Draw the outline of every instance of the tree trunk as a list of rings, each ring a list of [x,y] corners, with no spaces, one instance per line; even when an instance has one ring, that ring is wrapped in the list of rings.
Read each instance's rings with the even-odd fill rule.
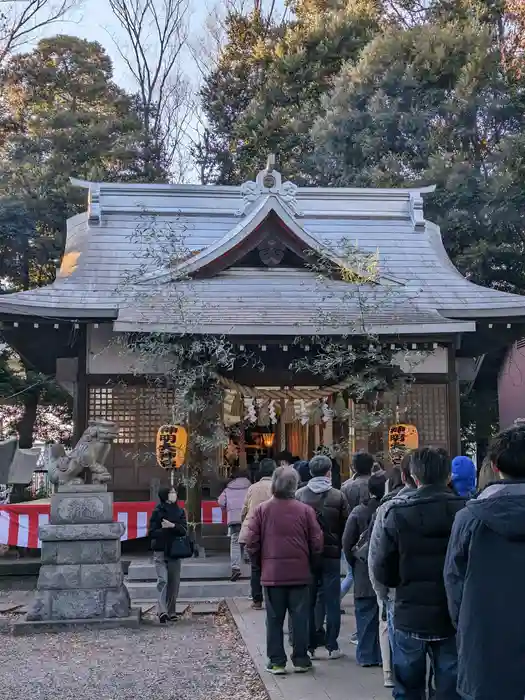
[[[214,379],[195,388],[196,400],[207,407],[203,410],[190,412],[188,424],[187,492],[187,507],[188,521],[195,524],[195,535],[197,542],[201,543],[202,533],[202,499],[203,475],[207,467],[216,456],[216,449],[213,445],[218,413],[220,409],[217,395],[217,387],[209,385]]]
[[[30,449],[33,445],[33,436],[39,400],[39,395],[35,393],[29,392],[24,395],[24,412],[18,424],[19,446],[22,449]]]

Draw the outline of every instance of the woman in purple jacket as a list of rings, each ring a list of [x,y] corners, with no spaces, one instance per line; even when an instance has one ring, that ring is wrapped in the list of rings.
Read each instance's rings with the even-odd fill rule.
[[[221,508],[227,512],[227,521],[230,538],[230,549],[231,567],[232,571],[231,580],[236,581],[241,577],[241,548],[239,542],[239,536],[241,528],[241,515],[248,490],[252,483],[244,472],[233,472],[231,479],[219,497],[218,502]]]

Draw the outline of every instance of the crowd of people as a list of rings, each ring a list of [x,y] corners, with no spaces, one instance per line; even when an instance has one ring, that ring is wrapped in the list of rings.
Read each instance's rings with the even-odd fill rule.
[[[500,433],[494,440],[476,484],[476,467],[468,457],[450,458],[443,449],[427,447],[406,453],[400,465],[385,470],[368,452],[354,454],[352,477],[336,488],[331,458],[317,453],[309,462],[295,460],[287,452],[261,462],[258,482],[254,483],[237,473],[221,495],[219,503],[227,512],[231,542],[232,580],[239,578],[242,558],[247,557],[251,565],[252,608],[266,610],[268,672],[277,675],[286,673],[287,657],[284,641],[284,626],[287,615],[292,668],[296,673],[309,672],[317,659],[338,660],[342,655],[339,645],[343,597],[353,588],[356,625],[356,662],[363,667],[382,666],[385,686],[392,688],[393,697],[402,700],[453,700],[458,697],[467,700],[524,700],[525,614],[519,596],[525,588],[525,427],[519,426]],[[179,536],[186,523],[175,507],[176,495],[167,490],[151,528],[160,553],[164,540]],[[177,568],[158,552],[156,559],[159,572],[159,614],[169,620],[168,567]],[[347,575],[341,578],[341,561],[346,563]]]

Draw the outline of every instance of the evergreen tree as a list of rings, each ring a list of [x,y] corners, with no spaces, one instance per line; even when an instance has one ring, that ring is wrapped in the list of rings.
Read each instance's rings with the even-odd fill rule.
[[[70,185],[69,177],[108,180],[135,179],[141,168],[141,127],[133,99],[113,82],[111,61],[100,44],[68,36],[44,39],[31,51],[11,56],[1,68],[2,92],[0,96],[0,277],[3,292],[27,289],[51,282],[64,245],[67,218],[86,209],[85,193]],[[11,374],[11,388],[18,387],[16,402],[23,406],[23,414],[19,422],[20,443],[25,447],[30,447],[39,401],[68,405],[68,396],[22,360],[15,369],[12,364],[6,366]],[[16,392],[7,390],[4,399]]]
[[[319,118],[313,130],[318,178],[335,185],[400,186],[411,184],[438,184],[435,196],[429,197],[426,209],[427,217],[440,224],[448,252],[464,273],[481,283],[515,291],[525,290],[525,268],[517,261],[512,275],[507,274],[508,259],[522,254],[522,243],[507,223],[516,218],[510,200],[502,200],[494,186],[495,181],[507,177],[518,189],[521,176],[516,167],[509,173],[509,143],[520,142],[525,125],[522,87],[513,76],[502,70],[501,54],[490,25],[471,20],[418,25],[405,30],[393,29],[370,43],[356,66],[347,65],[336,80],[334,89],[324,103],[325,115]]]
[[[85,209],[85,194],[69,184],[70,176],[100,179],[116,180],[135,176],[140,152],[140,125],[131,100],[112,80],[112,67],[110,59],[99,44],[72,37],[60,36],[40,41],[33,51],[11,57],[1,72],[2,84],[0,134],[0,209],[5,211],[0,217],[4,222],[17,206],[25,213],[17,234],[7,236],[20,249],[27,246],[26,267],[9,281],[19,288],[27,288],[40,281],[30,278],[31,255],[44,247],[51,258],[59,258],[63,248],[66,218]],[[50,280],[55,268],[54,262],[40,283]],[[0,239],[6,239],[5,228],[0,231]]]
[[[203,108],[207,118],[213,147],[206,154],[219,165],[218,183],[237,183],[251,177],[258,171],[269,151],[283,154],[278,166],[285,177],[293,177],[299,183],[312,182],[311,172],[304,167],[312,150],[310,130],[321,109],[321,99],[331,88],[333,79],[346,61],[354,61],[371,38],[379,31],[378,16],[373,5],[344,2],[318,2],[294,2],[295,18],[284,25],[270,26],[258,12],[245,16],[229,16],[228,41],[217,67],[206,80],[202,93]]]
[[[258,7],[246,15],[236,12],[228,15],[225,21],[227,41],[219,57],[217,68],[205,80],[201,92],[203,110],[207,120],[207,127],[204,137],[196,149],[195,159],[205,181],[213,180],[219,184],[228,184],[236,181],[240,178],[237,160],[235,137],[236,124],[254,97],[262,88],[271,58],[265,46],[265,40],[271,45],[277,40],[279,30],[273,25],[268,23]]]

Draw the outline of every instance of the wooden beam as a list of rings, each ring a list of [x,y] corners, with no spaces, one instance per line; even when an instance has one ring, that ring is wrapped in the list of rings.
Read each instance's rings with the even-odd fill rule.
[[[87,427],[88,421],[88,387],[86,369],[87,371],[87,333],[86,326],[82,326],[78,331],[78,340],[77,344],[78,350],[77,377],[74,396],[73,418],[74,424],[74,432],[73,434],[75,445]]]
[[[456,370],[456,349],[451,345],[448,349],[448,372],[447,389],[448,409],[449,439],[449,453],[452,458],[461,454],[461,436],[460,413],[460,397],[459,382]]]

